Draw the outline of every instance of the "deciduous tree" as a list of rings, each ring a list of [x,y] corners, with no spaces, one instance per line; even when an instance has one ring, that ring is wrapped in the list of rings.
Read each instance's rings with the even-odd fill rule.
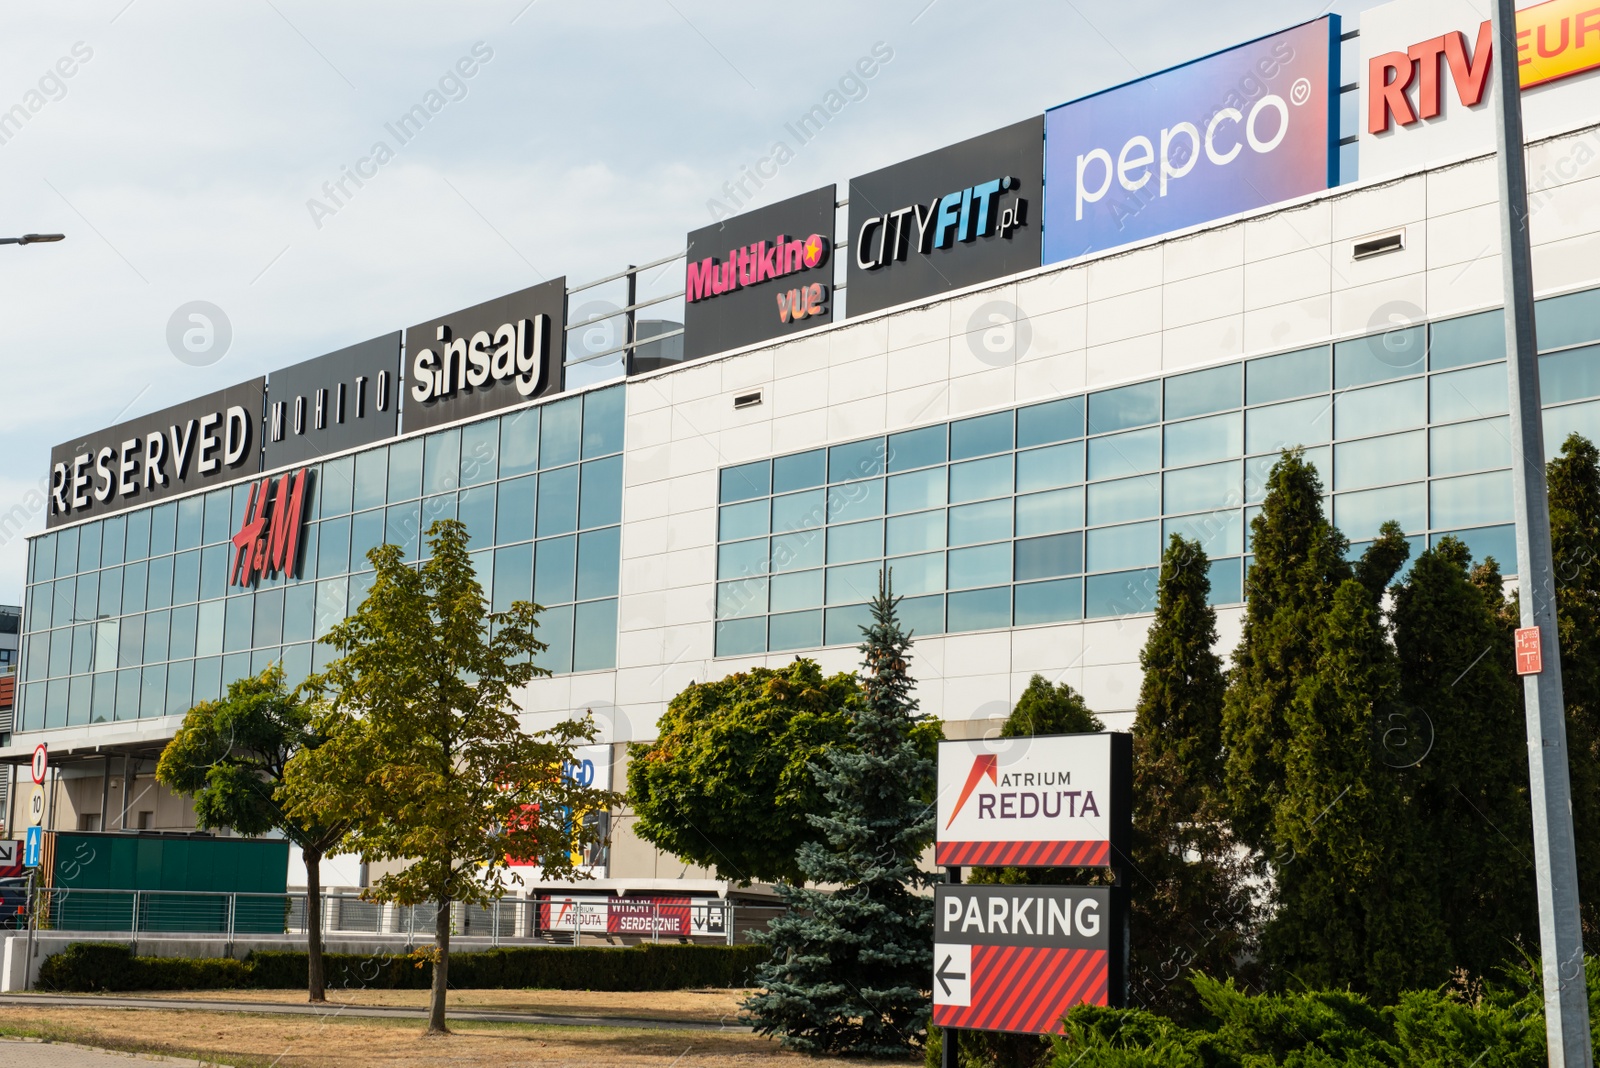
[[[231,682],[223,700],[202,702],[191,709],[159,760],[155,777],[172,791],[193,796],[197,825],[207,829],[230,828],[247,837],[278,830],[301,849],[307,873],[308,1001],[326,1001],[321,923],[320,862],[346,830],[343,818],[301,817],[286,810],[285,769],[295,754],[317,748],[324,740],[314,725],[315,709],[287,686],[281,666],[274,665],[259,675]]]
[[[507,891],[504,869],[519,858],[537,858],[546,878],[581,878],[572,858],[596,833],[571,814],[612,806],[621,798],[583,786],[563,773],[577,742],[593,738],[592,726],[571,720],[534,735],[521,730],[512,693],[548,672],[533,661],[546,646],[535,637],[540,607],[520,600],[503,613],[491,613],[467,551],[467,528],[456,520],[440,520],[428,530],[429,560],[417,568],[407,565],[398,546],[383,545],[368,554],[377,571],[371,591],[356,612],[322,639],[343,654],[306,685],[326,698],[328,713],[318,722],[328,741],[298,754],[289,764],[290,811],[307,818],[348,820],[345,846],[369,861],[402,861],[406,866],[381,877],[369,891],[372,898],[413,906],[429,901],[435,905],[435,948],[428,1032],[445,1033],[452,903],[487,904]]]
[[[855,676],[845,673],[825,677],[814,660],[799,658],[781,669],[756,668],[712,682],[692,684],[673,698],[659,724],[657,741],[631,745],[628,775],[629,799],[637,818],[634,826],[638,835],[673,856],[715,870],[719,878],[742,882],[802,879],[797,859],[800,846],[821,840],[809,817],[825,810],[824,797],[812,768],[831,747],[849,744],[850,716],[846,706],[859,693]]]

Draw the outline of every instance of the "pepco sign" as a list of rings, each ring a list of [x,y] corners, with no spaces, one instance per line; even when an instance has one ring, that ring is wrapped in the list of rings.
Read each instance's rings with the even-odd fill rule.
[[[1340,36],[1338,16],[1329,16],[1047,111],[1044,263],[1056,262],[1322,190],[1337,184],[1337,52]]]

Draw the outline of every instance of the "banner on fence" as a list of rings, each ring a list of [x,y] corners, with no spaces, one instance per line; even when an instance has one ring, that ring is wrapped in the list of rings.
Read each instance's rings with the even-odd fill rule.
[[[600,934],[722,937],[728,929],[728,904],[719,900],[700,901],[686,896],[643,898],[585,896],[541,898],[539,905],[539,924],[544,930]]]

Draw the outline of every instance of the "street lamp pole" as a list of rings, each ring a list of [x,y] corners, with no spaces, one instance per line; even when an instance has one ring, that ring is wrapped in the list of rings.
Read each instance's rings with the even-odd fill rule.
[[[1593,1068],[1580,913],[1547,489],[1538,367],[1515,0],[1493,0],[1495,100],[1511,434],[1516,460],[1512,468],[1520,613],[1519,650],[1518,670],[1523,676],[1548,1055],[1552,1068]]]

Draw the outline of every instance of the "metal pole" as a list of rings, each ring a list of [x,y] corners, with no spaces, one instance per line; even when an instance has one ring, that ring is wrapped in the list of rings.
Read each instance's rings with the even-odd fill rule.
[[[1549,1064],[1563,1068],[1590,1068],[1592,1063],[1576,862],[1545,468],[1529,233],[1525,154],[1514,0],[1495,0],[1493,7],[1495,94],[1511,432],[1518,460],[1512,468],[1521,628],[1538,628],[1543,670],[1523,677]]]

